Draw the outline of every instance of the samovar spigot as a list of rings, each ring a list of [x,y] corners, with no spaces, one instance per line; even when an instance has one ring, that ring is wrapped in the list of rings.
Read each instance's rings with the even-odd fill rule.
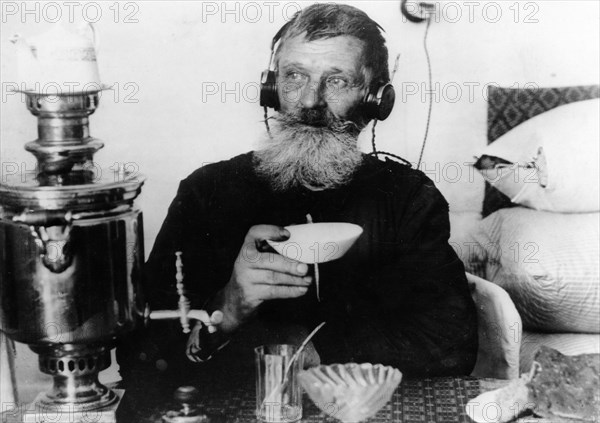
[[[217,330],[216,326],[222,322],[223,318],[223,313],[219,310],[214,311],[210,316],[207,311],[200,309],[191,309],[190,302],[186,295],[185,287],[183,282],[184,278],[182,255],[182,251],[177,251],[175,264],[176,270],[176,289],[179,296],[178,304],[178,308],[174,310],[157,310],[151,311],[149,304],[147,302],[144,313],[144,317],[146,324],[151,320],[168,320],[179,319],[182,327],[183,333],[190,333],[190,320],[194,320],[206,326],[209,333],[213,333]]]

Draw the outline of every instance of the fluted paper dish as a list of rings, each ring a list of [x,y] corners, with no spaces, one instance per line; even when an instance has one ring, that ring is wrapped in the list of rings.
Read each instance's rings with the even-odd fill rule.
[[[367,363],[360,364],[350,363],[315,367],[302,371],[297,375],[300,383],[311,399],[323,412],[345,423],[361,422],[373,416],[390,400],[402,377],[401,372],[393,367]]]

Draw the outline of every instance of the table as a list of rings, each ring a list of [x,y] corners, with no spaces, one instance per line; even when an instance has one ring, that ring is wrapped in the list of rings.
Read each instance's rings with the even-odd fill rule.
[[[403,380],[390,401],[368,422],[373,423],[405,422],[409,423],[426,422],[436,423],[449,422],[473,422],[465,415],[465,404],[482,392],[505,385],[507,381],[462,377],[460,378],[439,378]],[[255,411],[255,392],[254,381],[252,377],[240,381],[237,386],[219,387],[212,389],[204,389],[200,387],[202,398],[200,404],[205,412],[223,417],[223,421],[234,423],[256,422]],[[143,395],[139,392],[126,392],[119,416],[118,423],[160,423],[162,414],[169,408],[165,408],[166,401],[154,401],[151,394]],[[302,423],[338,422],[321,412],[304,393]]]

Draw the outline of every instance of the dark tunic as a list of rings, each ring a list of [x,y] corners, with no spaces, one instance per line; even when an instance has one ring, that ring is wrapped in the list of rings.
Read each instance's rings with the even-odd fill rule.
[[[256,319],[275,332],[286,325],[298,325],[310,330],[323,321],[328,322],[313,340],[322,362],[370,362],[396,366],[407,376],[469,374],[474,364],[477,348],[476,311],[468,290],[463,265],[448,242],[450,232],[447,202],[429,179],[421,172],[389,160],[385,162],[367,156],[351,182],[342,188],[320,191],[298,188],[283,192],[273,192],[268,183],[254,172],[252,152],[226,161],[204,166],[182,181],[158,236],[146,267],[146,292],[153,309],[175,309],[178,299],[175,286],[175,251],[183,251],[185,283],[193,308],[199,308],[229,281],[234,264],[249,228],[255,224],[289,225],[306,223],[306,215],[310,214],[315,222],[350,222],[361,226],[365,232],[342,259],[319,264],[321,302],[317,301],[314,282],[305,296],[295,299],[267,301],[260,306]],[[252,347],[260,341],[252,337],[240,343],[240,351],[249,352],[235,357],[251,360]],[[243,338],[243,326],[235,337]]]

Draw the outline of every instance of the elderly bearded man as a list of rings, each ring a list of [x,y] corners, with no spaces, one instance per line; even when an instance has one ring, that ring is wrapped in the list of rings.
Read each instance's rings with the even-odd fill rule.
[[[431,181],[421,172],[390,160],[384,162],[357,150],[357,137],[368,122],[364,100],[368,93],[389,81],[387,49],[378,25],[363,12],[347,5],[313,5],[298,13],[280,31],[273,61],[280,111],[273,117],[262,149],[200,168],[182,181],[146,266],[147,288],[152,308],[176,308],[174,252],[183,251],[185,283],[194,308],[223,311],[224,318],[213,335],[194,330],[188,342],[188,357],[198,362],[227,353],[228,348],[238,348],[237,360],[251,359],[252,347],[268,341],[288,341],[297,329],[295,342],[322,321],[328,322],[313,340],[312,361],[381,363],[397,367],[407,376],[470,374],[476,358],[477,336],[475,308],[470,296],[462,264],[449,244],[448,204]],[[343,258],[320,265],[320,302],[317,298],[313,266],[287,259],[265,248],[265,240],[284,240],[290,235],[282,226],[305,223],[309,213],[315,222],[351,222],[365,229],[361,237]],[[229,340],[232,344],[219,351]]]

